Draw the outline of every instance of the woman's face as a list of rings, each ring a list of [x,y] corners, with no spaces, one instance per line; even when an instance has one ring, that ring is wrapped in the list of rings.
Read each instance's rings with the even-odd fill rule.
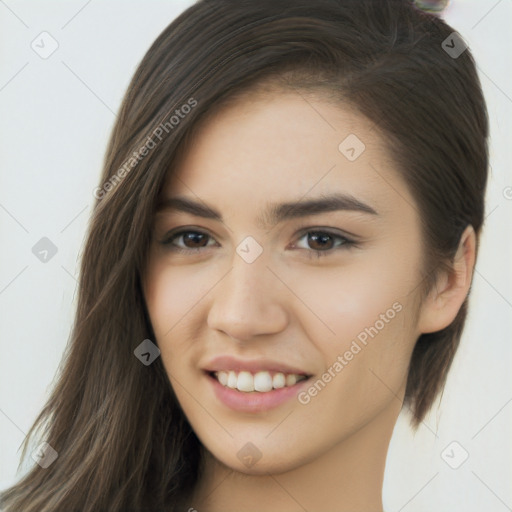
[[[365,432],[390,432],[401,407],[411,352],[420,332],[418,298],[422,281],[420,224],[415,203],[388,156],[385,144],[366,118],[320,99],[289,92],[266,97],[254,96],[224,109],[202,126],[191,147],[165,185],[154,227],[154,235],[145,280],[145,299],[164,366],[183,411],[203,445],[224,465],[246,473],[284,472],[305,464]]]

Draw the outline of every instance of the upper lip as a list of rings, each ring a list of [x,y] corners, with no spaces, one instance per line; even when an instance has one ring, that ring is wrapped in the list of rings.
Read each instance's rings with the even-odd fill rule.
[[[247,371],[254,373],[261,371],[278,372],[290,374],[295,374],[309,376],[309,374],[303,370],[283,363],[267,359],[258,359],[246,360],[240,359],[230,356],[217,356],[212,359],[205,365],[204,370],[208,372],[225,371]]]

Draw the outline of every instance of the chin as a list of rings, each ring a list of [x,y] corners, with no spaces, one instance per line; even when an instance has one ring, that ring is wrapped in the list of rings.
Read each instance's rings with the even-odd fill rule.
[[[306,441],[297,438],[287,447],[286,440],[277,437],[270,443],[267,431],[259,436],[250,436],[251,442],[247,435],[232,439],[232,445],[213,443],[203,443],[210,457],[214,458],[217,463],[235,472],[247,475],[259,476],[283,474],[299,468],[315,460],[322,452],[321,446],[316,448]]]

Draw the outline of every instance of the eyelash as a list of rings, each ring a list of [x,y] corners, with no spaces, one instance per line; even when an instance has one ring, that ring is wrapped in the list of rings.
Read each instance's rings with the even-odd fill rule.
[[[305,236],[309,234],[326,235],[332,238],[342,240],[342,243],[335,247],[324,250],[298,248],[301,250],[305,250],[309,258],[317,257],[318,258],[331,255],[337,250],[348,250],[357,246],[356,242],[339,233],[335,233],[327,229],[319,228],[309,228],[303,232],[301,227],[298,231],[301,231],[297,240],[301,240]],[[213,239],[209,234],[197,229],[182,229],[178,231],[168,233],[164,239],[160,243],[168,247],[171,251],[183,254],[192,254],[200,252],[210,246],[196,248],[182,248],[171,244],[174,240],[185,234],[190,233],[200,234]]]

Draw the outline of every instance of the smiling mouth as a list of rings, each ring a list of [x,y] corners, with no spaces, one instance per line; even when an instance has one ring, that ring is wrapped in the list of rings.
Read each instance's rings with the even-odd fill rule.
[[[212,377],[218,381],[222,386],[245,393],[263,393],[284,388],[292,387],[298,383],[309,378],[309,375],[266,371],[261,371],[254,373],[247,371],[224,371],[206,372]]]

